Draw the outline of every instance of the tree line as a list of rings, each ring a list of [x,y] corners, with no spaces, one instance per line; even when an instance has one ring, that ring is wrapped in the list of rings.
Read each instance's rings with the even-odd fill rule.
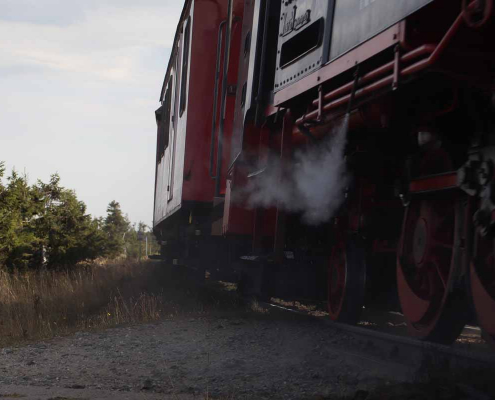
[[[61,187],[59,174],[52,175],[47,183],[38,180],[35,184],[29,184],[27,176],[19,174],[14,169],[9,176],[5,178],[5,164],[0,161],[0,267],[16,270],[47,268],[52,269],[71,267],[80,262],[104,258],[114,259],[123,257],[135,260],[139,256],[141,247],[144,255],[144,244],[138,241],[138,231],[144,232],[151,246],[151,251],[156,253],[158,245],[144,223],[131,224],[128,217],[124,215],[118,202],[113,201],[108,204],[106,217],[95,218],[88,214],[85,203],[77,199],[75,191]]]

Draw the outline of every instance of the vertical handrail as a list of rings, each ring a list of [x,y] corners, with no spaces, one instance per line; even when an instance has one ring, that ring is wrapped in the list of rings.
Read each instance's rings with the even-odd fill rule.
[[[271,0],[267,0],[265,3],[265,10],[263,32],[262,48],[261,52],[260,69],[260,73],[257,92],[256,101],[255,126],[260,126],[264,115],[264,109],[262,109],[263,101],[263,91],[265,84],[265,73],[267,56],[268,36],[268,29],[270,13],[271,5]]]
[[[213,104],[213,109],[212,128],[211,132],[210,155],[210,165],[209,170],[210,178],[215,179],[216,175],[214,175],[213,167],[214,161],[214,156],[215,138],[217,109],[219,86],[221,60],[220,62],[223,37],[222,32],[223,28],[227,22],[227,20],[225,20],[220,23],[218,31],[217,44],[217,53],[215,75],[214,97]]]
[[[222,88],[221,111],[221,117],[218,136],[217,159],[215,183],[215,197],[219,197],[220,195],[222,163],[223,149],[223,141],[226,111],[228,87],[228,76],[229,68],[230,50],[233,16],[233,0],[229,0],[228,9],[228,13],[226,35],[226,41],[224,53],[223,67]]]

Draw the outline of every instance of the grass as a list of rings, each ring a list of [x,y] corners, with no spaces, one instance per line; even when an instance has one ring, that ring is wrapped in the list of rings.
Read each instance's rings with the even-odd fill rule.
[[[123,262],[105,265],[84,265],[70,272],[54,272],[46,271],[12,274],[0,270],[0,347],[33,340],[46,339],[83,330],[99,329],[125,324],[148,322],[190,314],[208,315],[212,311],[230,312],[237,317],[248,316],[259,319],[274,319],[272,315],[255,300],[245,304],[236,294],[236,284],[225,282],[210,283],[207,288],[197,289],[185,271],[178,268],[165,267],[158,262],[130,263]],[[459,393],[476,393],[490,380],[486,376],[489,371],[475,374],[472,387],[460,387],[455,380],[431,374],[442,371],[451,372],[440,365],[427,365],[421,380],[430,383],[390,385],[379,388],[366,395],[366,400],[403,399],[428,400],[438,398],[449,400],[457,399]],[[350,399],[359,399],[352,390],[340,381],[336,398],[343,399],[351,393]],[[314,311],[311,307],[295,303],[289,303],[278,300],[278,304]],[[23,398],[18,394],[0,394],[0,398]],[[233,393],[221,400],[233,400],[240,397]],[[213,400],[207,387],[203,398]],[[215,334],[207,330],[207,336]],[[284,314],[285,319],[293,316]],[[64,400],[60,397],[52,399]]]
[[[177,274],[172,275],[159,263],[154,262],[134,263],[123,262],[109,265],[83,265],[72,271],[62,272],[44,271],[12,274],[0,270],[0,346],[7,346],[21,341],[45,339],[82,330],[108,327],[128,323],[150,322],[166,317],[173,317],[179,313],[178,298],[184,311],[184,302],[189,303],[189,309],[198,309],[198,303],[188,290],[184,290],[183,284],[177,284]]]

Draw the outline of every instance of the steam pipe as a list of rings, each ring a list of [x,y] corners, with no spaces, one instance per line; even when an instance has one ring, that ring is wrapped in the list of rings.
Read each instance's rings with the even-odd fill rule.
[[[437,62],[441,55],[456,33],[462,24],[464,12],[462,12],[456,19],[437,46],[427,59],[422,60],[400,71],[399,76],[407,76],[424,69],[432,65]],[[355,93],[356,98],[361,97],[366,94],[373,92],[393,83],[394,77],[390,75],[359,90]],[[328,111],[344,104],[351,99],[351,94],[346,95],[323,106],[323,111]],[[318,109],[298,119],[296,123],[300,124],[308,120],[314,119],[318,114]],[[343,88],[353,84],[351,83],[326,95],[325,99],[335,97],[344,92]],[[376,76],[377,71],[388,68],[390,64],[393,69],[394,61],[372,72],[366,75],[374,74]],[[415,52],[416,50],[413,51],[405,55],[401,60],[410,54]],[[421,49],[426,46],[421,46],[417,51]],[[337,95],[333,94],[338,91]]]
[[[472,28],[477,29],[481,27],[487,23],[490,18],[493,11],[493,0],[484,0],[484,8],[482,2],[478,0],[475,0],[468,4],[468,0],[463,0],[462,7],[463,11],[463,16],[468,26]],[[475,12],[480,10],[482,13],[482,17],[480,21],[475,21],[471,19],[470,12]],[[480,9],[483,7],[483,10]]]
[[[430,64],[434,64],[439,58],[455,34],[463,23],[463,18],[464,12],[460,14],[444,36],[438,45],[435,50],[429,58],[428,61]]]
[[[222,164],[224,131],[225,125],[228,82],[229,65],[233,17],[233,0],[229,0],[228,7],[228,12],[226,34],[226,42],[224,51],[222,88],[221,111],[221,116],[218,136],[217,159],[215,183],[215,197],[220,197]]]
[[[435,51],[436,45],[432,44],[427,44],[409,52],[401,57],[401,63],[407,63],[425,54],[430,54]],[[392,70],[394,66],[394,61],[392,61],[364,75],[360,79],[360,83],[366,83],[383,75],[388,72]],[[351,82],[335,90],[324,95],[323,99],[327,101],[347,93],[351,91],[354,83]],[[313,101],[313,105],[316,106],[318,105],[318,99]]]
[[[209,173],[211,178],[215,180],[215,176],[213,173],[215,136],[217,108],[219,87],[218,87],[220,76],[220,65],[222,38],[223,40],[222,30],[224,26],[227,22],[227,20],[225,20],[220,23],[218,31],[217,44],[217,53],[215,75],[214,95],[213,106],[212,131],[211,129],[210,155],[210,162]]]

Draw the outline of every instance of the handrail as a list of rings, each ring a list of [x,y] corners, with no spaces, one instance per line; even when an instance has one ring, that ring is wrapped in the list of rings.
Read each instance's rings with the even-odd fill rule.
[[[255,122],[256,126],[261,126],[261,121],[264,116],[262,108],[263,100],[263,89],[265,85],[265,75],[267,55],[268,38],[268,29],[270,13],[271,0],[267,0],[265,4],[265,10],[263,32],[262,48],[261,52],[260,69],[260,74],[259,78],[257,94],[256,99],[256,107]]]
[[[430,45],[425,45],[409,52],[402,56],[401,61],[414,57],[415,59],[419,54],[430,53],[429,57],[407,67],[400,71],[400,76],[408,76],[435,64],[443,54],[446,48],[451,42],[455,34],[462,25],[464,14],[464,10],[458,16],[437,45],[433,47]],[[322,112],[327,112],[332,109],[346,104],[350,100],[351,94],[343,95],[344,89],[346,93],[353,83],[350,83],[332,92],[325,95],[323,99],[328,100],[337,97],[338,98],[326,104],[322,108]],[[361,88],[355,93],[355,97],[357,98],[376,91],[385,87],[393,83],[394,75],[389,75],[382,79]],[[367,78],[370,80],[391,69],[393,61],[369,73],[361,78],[361,83]],[[308,120],[314,119],[318,114],[318,109],[303,116],[296,121],[297,125],[301,124]],[[318,104],[319,99],[313,100],[313,105]]]
[[[223,68],[221,108],[220,112],[221,117],[218,136],[217,157],[215,184],[215,197],[220,197],[222,163],[223,149],[223,140],[225,123],[228,87],[228,79],[231,39],[233,19],[233,0],[229,0],[228,7],[228,13],[226,33],[226,41],[224,53]]]
[[[210,155],[210,163],[209,172],[210,178],[215,179],[216,175],[215,176],[213,169],[214,165],[214,155],[216,123],[218,96],[219,89],[220,71],[221,62],[220,60],[221,56],[222,42],[223,38],[222,31],[223,28],[227,22],[227,20],[223,20],[219,25],[217,41],[217,53],[215,75],[214,97],[213,104],[213,109],[212,128],[211,132]]]

